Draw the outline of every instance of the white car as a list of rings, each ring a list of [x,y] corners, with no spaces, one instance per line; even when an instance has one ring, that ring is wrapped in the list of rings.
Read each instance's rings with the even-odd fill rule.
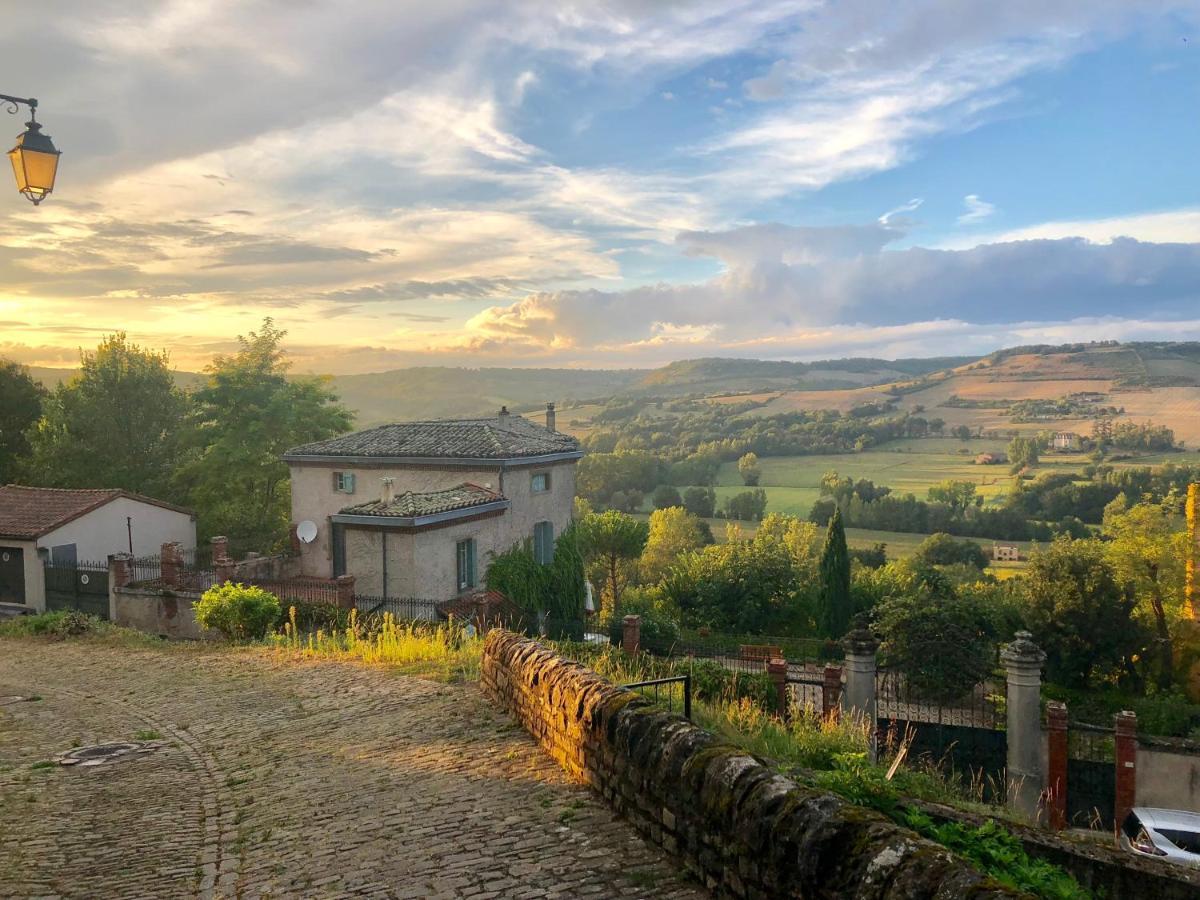
[[[1121,846],[1133,853],[1166,859],[1170,861],[1193,865],[1200,865],[1200,814],[1184,811],[1153,808],[1137,807],[1131,810],[1122,824],[1120,836]]]

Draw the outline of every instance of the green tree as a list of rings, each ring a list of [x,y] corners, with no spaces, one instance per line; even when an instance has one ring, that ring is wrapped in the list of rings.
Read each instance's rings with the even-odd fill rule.
[[[34,380],[27,367],[8,360],[0,360],[0,441],[0,485],[16,481],[19,466],[31,452],[27,433],[41,417],[46,390]]]
[[[603,593],[611,615],[620,605],[621,594],[632,578],[634,560],[639,558],[648,540],[649,528],[647,523],[615,510],[589,515],[579,523],[580,548],[585,558],[597,566],[603,581]]]
[[[765,514],[767,503],[767,497],[765,491],[761,488],[757,488],[726,498],[724,505],[724,511],[727,518],[744,521],[754,521],[761,520]]]
[[[962,514],[973,505],[980,505],[983,498],[975,493],[977,489],[975,483],[970,481],[947,479],[929,488],[928,497],[929,501],[945,503],[957,514]]]
[[[758,486],[761,476],[761,469],[758,457],[754,452],[747,452],[738,461],[737,465],[738,471],[745,485],[753,487]]]
[[[995,635],[994,622],[988,610],[976,594],[961,594],[935,571],[923,571],[917,566],[914,581],[908,590],[884,597],[875,609],[876,625],[883,639],[886,656],[904,673],[918,696],[941,702],[950,702],[962,697],[990,674],[995,660]]]
[[[821,588],[820,592],[819,625],[826,637],[837,639],[847,634],[853,611],[853,603],[850,586],[850,559],[840,510],[835,510],[828,526],[819,566]]]
[[[167,499],[176,499],[170,488],[171,477],[180,456],[181,437],[185,428],[188,400],[175,384],[167,353],[147,350],[129,342],[123,331],[104,338],[94,352],[81,352],[81,369],[75,376],[58,386],[45,403],[43,415],[31,434],[30,480],[49,486],[121,488]]]
[[[1170,500],[1160,504],[1144,502],[1128,507],[1122,494],[1105,510],[1103,529],[1109,560],[1118,577],[1132,586],[1137,599],[1139,612],[1151,619],[1158,651],[1158,683],[1160,688],[1170,688],[1173,678],[1172,626],[1181,616],[1185,590],[1188,537],[1174,503]]]
[[[268,317],[259,331],[238,337],[240,348],[233,356],[219,355],[207,369],[207,383],[194,394],[195,455],[179,476],[199,514],[202,533],[227,535],[267,549],[285,538],[290,514],[289,471],[280,456],[291,447],[308,442],[326,439],[348,430],[353,420],[349,411],[341,406],[323,378],[288,378],[289,365],[281,343],[285,335]]]
[[[685,490],[683,496],[683,506],[690,513],[701,518],[711,518],[715,512],[716,500],[715,491],[710,487],[692,486]]]
[[[1039,445],[1036,438],[1018,436],[1013,438],[1008,445],[1008,456],[1013,473],[1018,472],[1024,468],[1037,466],[1039,462]]]
[[[655,510],[650,516],[648,527],[648,537],[640,558],[639,571],[642,582],[646,584],[657,584],[684,553],[699,549],[705,545],[705,539],[700,520],[680,507],[674,506]]]
[[[926,565],[948,565],[967,564],[979,570],[985,569],[988,564],[987,554],[979,544],[969,538],[958,540],[945,533],[936,533],[925,539],[918,547],[913,557]]]
[[[1083,689],[1099,681],[1114,679],[1129,668],[1131,658],[1145,645],[1144,634],[1132,617],[1137,604],[1133,591],[1121,582],[1108,559],[1107,550],[1099,540],[1075,540],[1062,536],[1031,556],[1024,582],[1023,617],[1036,642],[1047,654],[1046,670],[1049,681]]]
[[[656,509],[663,509],[671,507],[681,507],[683,504],[683,500],[678,489],[670,485],[665,484],[657,486],[651,499]]]

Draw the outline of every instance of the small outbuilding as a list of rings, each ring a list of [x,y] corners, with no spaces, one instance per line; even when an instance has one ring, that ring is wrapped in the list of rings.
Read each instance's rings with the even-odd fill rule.
[[[1021,557],[1019,547],[1013,545],[993,543],[993,561],[1020,561]]]
[[[9,485],[0,487],[0,603],[21,604],[40,612],[46,610],[46,569],[67,570],[106,564],[109,554],[125,552],[139,556],[157,553],[163,542],[180,542],[186,550],[194,550],[196,542],[196,515],[190,510],[120,489],[63,489]],[[95,572],[82,575],[89,587]]]

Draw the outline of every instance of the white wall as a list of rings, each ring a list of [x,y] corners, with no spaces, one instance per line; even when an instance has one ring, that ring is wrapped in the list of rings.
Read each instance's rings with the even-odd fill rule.
[[[77,560],[104,562],[110,554],[130,551],[126,517],[132,518],[133,554],[139,556],[158,553],[163,543],[178,541],[187,549],[194,549],[196,544],[196,522],[189,514],[127,498],[120,497],[62,526],[39,539],[38,547],[48,549],[54,546],[75,543]]]
[[[553,521],[555,538],[568,526],[572,518],[575,489],[575,459],[542,466],[508,466],[502,473],[498,462],[491,468],[418,466],[356,467],[325,464],[291,464],[292,522],[313,521],[319,530],[315,542],[302,546],[301,569],[304,575],[327,577],[332,576],[331,517],[346,507],[380,498],[383,477],[393,477],[396,494],[406,491],[427,492],[448,489],[468,481],[502,493],[512,501],[511,510],[487,527],[488,549],[505,550],[521,538],[532,537],[535,522]],[[382,563],[378,545],[369,550],[363,545],[365,538],[353,536],[347,528],[347,572],[362,580],[355,590],[365,594],[377,593],[365,585],[371,582],[383,587],[376,574]],[[334,471],[353,473],[357,481],[354,495],[333,491]],[[453,595],[407,594],[392,589],[392,544],[400,545],[403,535],[389,536],[389,596],[412,596],[440,598]],[[530,487],[533,473],[550,472],[551,491],[535,495]],[[481,543],[480,577],[486,565]],[[435,529],[428,533],[436,535],[452,529]],[[449,557],[453,562],[453,541]]]

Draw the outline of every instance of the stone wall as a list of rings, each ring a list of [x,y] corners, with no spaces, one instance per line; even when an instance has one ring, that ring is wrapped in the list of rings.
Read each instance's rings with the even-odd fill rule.
[[[778,774],[753,757],[675,715],[659,711],[632,692],[615,686],[580,664],[563,659],[533,640],[495,629],[487,636],[482,665],[482,687],[497,703],[508,709],[573,778],[589,785],[648,839],[681,859],[685,867],[719,895],[743,898],[792,897],[817,898],[995,898],[1020,896],[995,884],[943,849],[871,811],[846,804],[834,796],[807,789]]]
[[[194,606],[200,595],[195,593],[126,587],[110,586],[109,605],[110,620],[115,624],[167,638],[188,640],[213,639],[220,637],[215,632],[200,627],[195,619]]]

